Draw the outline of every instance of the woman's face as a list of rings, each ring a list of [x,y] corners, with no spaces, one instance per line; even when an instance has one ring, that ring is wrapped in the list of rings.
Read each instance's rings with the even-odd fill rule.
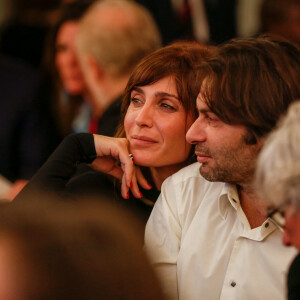
[[[130,150],[134,157],[134,161],[137,165],[151,167],[161,167],[179,164],[186,160],[191,150],[191,145],[186,142],[185,135],[194,120],[191,115],[187,115],[181,103],[178,99],[175,83],[173,77],[166,77],[150,85],[134,88],[131,93],[131,101],[125,117],[124,124],[126,135],[130,143]]]
[[[56,46],[55,63],[61,80],[64,88],[72,95],[78,95],[83,93],[85,88],[85,84],[75,50],[75,43],[76,37],[78,30],[78,22],[72,21],[68,21],[63,24],[60,28],[57,35],[56,42]]]

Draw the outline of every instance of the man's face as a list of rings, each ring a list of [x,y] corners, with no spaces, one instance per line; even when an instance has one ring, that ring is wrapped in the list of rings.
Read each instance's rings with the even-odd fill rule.
[[[286,209],[285,214],[285,222],[283,236],[282,241],[283,239],[283,244],[287,246],[293,245],[294,246],[299,250],[300,250],[300,237],[299,233],[300,229],[300,210],[295,207],[291,205]]]
[[[253,177],[256,159],[261,146],[259,141],[254,145],[249,145],[244,141],[248,133],[244,125],[230,125],[223,122],[213,113],[211,112],[199,93],[197,100],[197,107],[199,114],[197,119],[188,131],[186,136],[189,143],[196,145],[195,152],[198,162],[201,163],[200,172],[203,177],[209,181],[218,181],[239,184],[251,181]]]

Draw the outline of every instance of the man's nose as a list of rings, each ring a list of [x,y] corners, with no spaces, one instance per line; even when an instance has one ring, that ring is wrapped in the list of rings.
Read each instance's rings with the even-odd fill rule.
[[[198,117],[189,129],[186,135],[186,140],[191,144],[198,144],[199,142],[203,142],[206,140],[206,136],[205,127],[201,118],[202,117]]]

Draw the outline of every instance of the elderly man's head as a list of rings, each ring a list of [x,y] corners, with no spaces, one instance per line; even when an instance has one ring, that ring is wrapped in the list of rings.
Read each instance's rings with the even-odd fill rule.
[[[95,115],[100,115],[116,98],[120,97],[125,87],[129,77],[136,64],[144,57],[161,46],[161,38],[157,27],[154,20],[146,9],[133,1],[125,0],[101,0],[95,2],[89,9],[81,20],[76,45],[77,51],[85,80],[87,85],[90,101]]]
[[[161,46],[161,40],[156,26],[152,18],[147,10],[141,6],[131,1],[111,0],[102,0],[95,3],[88,11],[81,21],[77,44],[79,54],[84,56],[88,54],[94,57],[97,63],[102,67],[110,71],[110,73],[117,76],[126,74],[131,72],[133,68],[143,57]]]
[[[264,199],[270,209],[272,219],[280,226],[284,227],[283,242],[287,245],[292,244],[300,250],[300,150],[300,132],[299,128],[300,124],[300,100],[290,105],[287,115],[280,121],[278,126],[267,138],[258,160],[256,175],[256,184],[261,195],[262,199]]]

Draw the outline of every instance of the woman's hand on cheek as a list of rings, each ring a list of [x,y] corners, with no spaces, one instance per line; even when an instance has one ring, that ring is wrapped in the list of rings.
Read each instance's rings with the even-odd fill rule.
[[[110,175],[116,178],[121,181],[122,180],[123,172],[122,168],[117,164],[116,160],[112,158],[107,156],[108,157],[97,157],[90,165],[92,168],[103,173],[109,174]]]
[[[134,167],[133,173],[131,178],[130,189],[133,195],[137,198],[142,198],[143,196],[139,189],[139,188],[138,184],[144,188],[145,189],[150,189],[152,188],[143,175],[139,167],[135,166]],[[122,186],[121,188],[122,192],[122,196],[125,198],[129,198],[129,190],[127,184],[126,186],[125,172],[124,175],[122,179]]]
[[[122,181],[121,192],[123,198],[129,198],[129,190],[130,188],[134,196],[138,198],[143,197],[139,190],[137,183],[138,182],[144,187],[149,189],[149,184],[145,183],[146,181],[143,176],[140,170],[136,172],[136,169],[132,160],[129,156],[129,143],[127,139],[123,138],[116,138],[103,136],[94,134],[95,149],[98,157],[94,161],[91,165],[93,168],[99,171],[113,176]]]

